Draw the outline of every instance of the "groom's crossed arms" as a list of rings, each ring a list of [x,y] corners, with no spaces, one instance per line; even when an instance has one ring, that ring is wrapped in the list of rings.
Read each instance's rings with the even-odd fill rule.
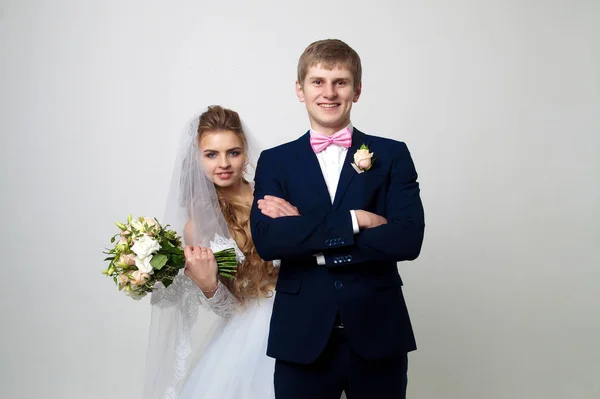
[[[419,255],[424,235],[424,217],[416,171],[409,152],[404,143],[386,140],[386,145],[395,147],[389,152],[394,154],[389,171],[387,193],[385,200],[385,212],[386,224],[376,223],[377,227],[362,229],[358,234],[354,234],[351,216],[347,209],[331,210],[325,214],[321,213],[298,213],[296,208],[268,196],[278,197],[290,202],[282,188],[286,186],[285,176],[279,176],[282,170],[281,163],[286,161],[276,149],[263,152],[259,160],[256,171],[254,199],[251,215],[251,225],[253,240],[260,256],[266,260],[305,257],[320,253],[324,254],[326,262],[325,266],[332,267],[370,261],[396,261],[413,260]],[[357,216],[361,221],[370,215],[357,210]],[[368,223],[358,223],[364,228],[374,221],[372,217]]]

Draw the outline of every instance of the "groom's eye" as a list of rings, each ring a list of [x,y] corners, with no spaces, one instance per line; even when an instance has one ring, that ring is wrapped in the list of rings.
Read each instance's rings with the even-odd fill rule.
[[[318,85],[322,84],[322,80],[315,80],[314,79],[313,84]]]

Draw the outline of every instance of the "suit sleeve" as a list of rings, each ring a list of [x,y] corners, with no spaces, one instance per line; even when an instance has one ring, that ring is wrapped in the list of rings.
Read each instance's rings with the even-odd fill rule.
[[[252,237],[258,253],[263,260],[284,259],[295,258],[314,255],[328,249],[347,247],[354,244],[354,237],[351,215],[347,210],[309,214],[304,214],[300,216],[273,218],[263,215],[258,208],[257,201],[267,195],[273,195],[284,199],[292,203],[284,191],[284,180],[279,177],[280,165],[275,161],[274,152],[270,150],[262,153],[257,164],[255,179],[254,201],[251,212],[250,221]]]
[[[415,167],[407,147],[404,143],[400,143],[398,153],[393,162],[386,201],[386,208],[384,216],[388,220],[387,224],[374,228],[364,230],[354,236],[354,244],[348,247],[332,249],[324,251],[327,268],[372,261],[403,261],[416,259],[420,253],[425,229],[424,214]]]

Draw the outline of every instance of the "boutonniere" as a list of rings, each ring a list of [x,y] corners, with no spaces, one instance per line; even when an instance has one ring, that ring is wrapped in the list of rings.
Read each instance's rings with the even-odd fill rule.
[[[356,171],[359,174],[369,170],[372,166],[375,160],[373,157],[374,154],[369,152],[369,148],[364,144],[359,148],[354,155],[354,163],[351,164]]]

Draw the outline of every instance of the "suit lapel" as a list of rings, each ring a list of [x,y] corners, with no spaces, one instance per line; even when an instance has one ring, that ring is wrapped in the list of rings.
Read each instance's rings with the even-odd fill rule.
[[[298,139],[297,144],[297,154],[302,166],[301,172],[311,183],[314,189],[314,196],[318,198],[321,202],[331,205],[331,201],[328,189],[320,166],[317,158],[310,144],[310,131]]]
[[[346,158],[343,164],[333,204],[333,211],[338,209],[351,182],[357,173],[351,165],[353,162],[354,153],[359,149],[362,144],[369,145],[366,138],[366,135],[355,128],[353,130],[352,143],[351,147],[347,150]]]

